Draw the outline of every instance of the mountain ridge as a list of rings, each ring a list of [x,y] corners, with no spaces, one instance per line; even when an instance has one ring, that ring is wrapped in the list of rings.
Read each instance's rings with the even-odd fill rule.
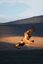
[[[43,23],[43,15],[39,16],[35,16],[30,18],[22,19],[14,21],[4,23],[0,23],[0,25],[4,25],[13,24],[22,24],[33,23],[41,23],[39,22]]]
[[[43,36],[43,16],[37,16],[39,17],[34,17],[34,19],[32,18],[28,19],[30,20],[25,19],[27,20],[23,20],[19,21],[21,20],[17,21],[13,21],[8,23],[0,24],[0,37],[7,36],[22,36],[24,33],[25,32],[30,29],[30,28],[35,29],[35,33],[32,35],[37,36]],[[31,21],[34,21],[32,23],[28,23]],[[19,22],[20,22],[20,23],[19,24]],[[24,23],[23,24],[23,22],[24,22]],[[36,23],[33,23],[34,22]]]

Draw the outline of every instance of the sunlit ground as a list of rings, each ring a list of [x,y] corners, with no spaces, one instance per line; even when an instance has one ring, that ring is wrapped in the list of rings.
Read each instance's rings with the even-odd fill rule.
[[[22,41],[20,40],[24,38],[21,36],[14,36],[16,37],[13,36],[9,37],[11,36],[7,37],[0,37],[0,42],[4,42],[8,43],[6,42],[14,44],[20,42],[18,41]],[[31,40],[34,40],[34,43],[28,44],[28,46],[37,47],[43,47],[43,37],[38,37],[33,36],[29,39]]]
[[[8,36],[10,37],[2,37],[1,36],[0,41],[4,42],[15,43],[19,42],[23,37],[17,36],[18,37],[14,36],[16,37],[12,36]]]

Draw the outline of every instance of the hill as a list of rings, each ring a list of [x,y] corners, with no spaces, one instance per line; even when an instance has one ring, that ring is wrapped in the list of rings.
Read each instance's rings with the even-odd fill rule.
[[[43,16],[38,16],[30,18],[19,20],[6,23],[0,23],[0,36],[22,36],[25,31],[26,31],[30,28],[36,29],[34,30],[36,31],[32,34],[35,36],[43,36]]]
[[[4,25],[13,24],[22,24],[33,23],[38,23],[43,22],[43,15],[39,16],[37,16],[29,18],[16,20],[17,21],[13,21],[5,23],[0,23],[0,25]]]

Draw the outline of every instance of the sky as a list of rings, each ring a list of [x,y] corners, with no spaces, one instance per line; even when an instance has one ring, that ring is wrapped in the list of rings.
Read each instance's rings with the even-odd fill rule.
[[[3,23],[17,20],[26,18],[30,18],[31,17],[43,15],[43,0],[0,0],[0,23]]]

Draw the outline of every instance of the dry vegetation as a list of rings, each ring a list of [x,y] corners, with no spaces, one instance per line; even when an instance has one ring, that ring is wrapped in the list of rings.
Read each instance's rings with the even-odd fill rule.
[[[20,41],[22,41],[20,40],[24,38],[19,36],[15,37],[11,36],[12,37],[2,37],[0,38],[0,42],[3,42],[15,44],[19,42]],[[34,43],[30,43],[26,46],[28,46],[32,47],[30,46],[35,47],[43,47],[43,37],[34,37],[34,36],[30,38],[30,42],[32,40],[34,40]],[[26,40],[25,41],[26,43]]]

